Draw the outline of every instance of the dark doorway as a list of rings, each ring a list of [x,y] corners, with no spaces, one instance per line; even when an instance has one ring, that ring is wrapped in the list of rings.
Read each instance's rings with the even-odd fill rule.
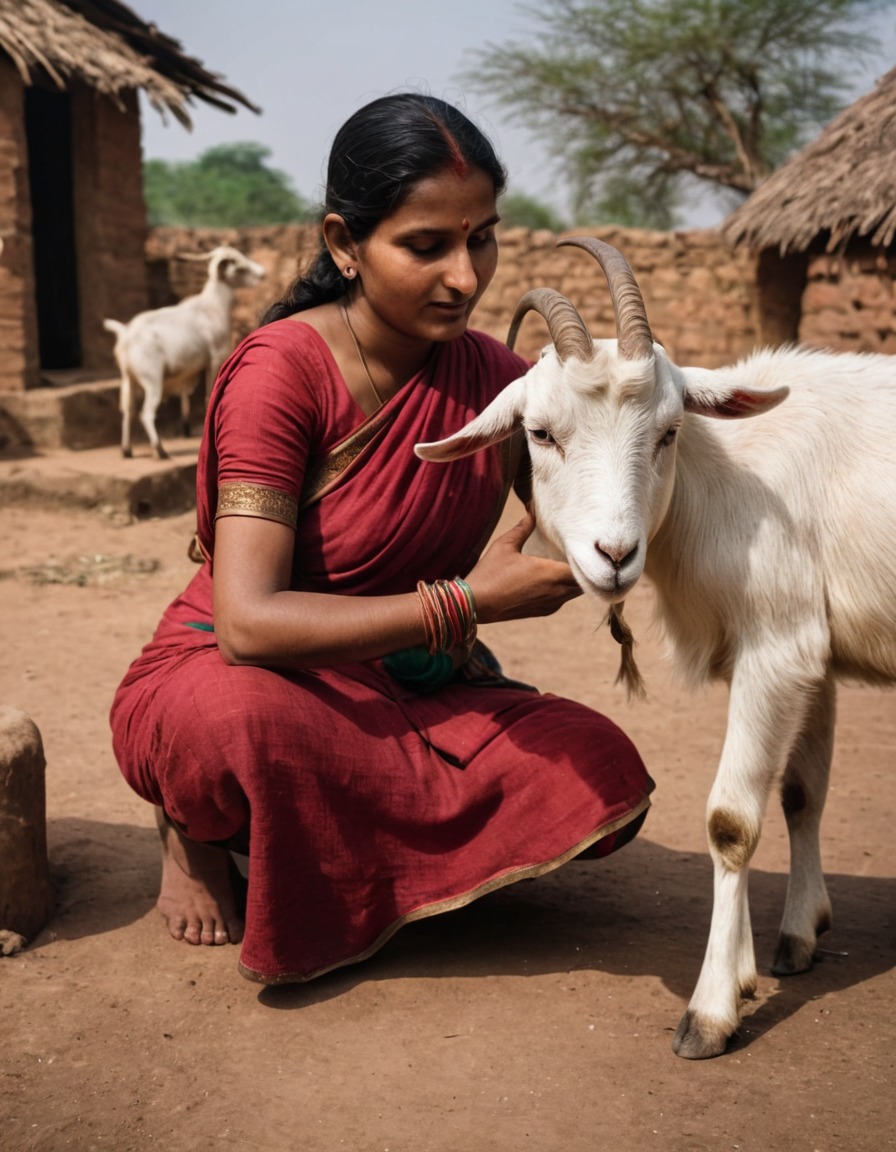
[[[72,122],[70,98],[66,93],[34,86],[25,90],[25,116],[32,212],[37,314],[41,369],[61,369],[79,367],[81,363],[73,187]]]
[[[802,298],[806,287],[808,270],[808,254],[804,252],[791,253],[782,257],[775,248],[767,248],[762,250],[759,256],[756,275],[759,311],[759,334],[761,343],[770,347],[776,347],[797,342],[802,314]]]

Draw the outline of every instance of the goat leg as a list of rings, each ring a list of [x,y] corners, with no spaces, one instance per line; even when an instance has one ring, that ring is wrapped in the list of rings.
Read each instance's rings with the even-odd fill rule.
[[[741,999],[754,995],[757,977],[747,893],[748,865],[760,838],[764,812],[774,779],[790,759],[790,753],[805,725],[814,697],[812,684],[806,680],[806,664],[767,635],[752,644],[744,643],[732,677],[726,737],[718,770],[707,804],[708,839],[714,868],[714,905],[705,958],[693,996],[673,1040],[673,1050],[683,1058],[698,1059],[721,1054],[738,1024]]]
[[[776,952],[770,971],[777,975],[790,975],[809,969],[812,965],[819,935],[832,926],[831,907],[823,876],[820,852],[820,825],[826,799],[833,748],[836,707],[836,682],[830,673],[818,688],[804,726],[789,758],[781,788],[781,800],[790,839],[790,871],[784,912]]]

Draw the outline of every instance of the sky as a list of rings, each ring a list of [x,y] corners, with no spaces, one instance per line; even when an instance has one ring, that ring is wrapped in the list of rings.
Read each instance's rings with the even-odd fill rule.
[[[256,8],[245,0],[128,0],[138,15],[181,43],[183,50],[263,109],[261,116],[241,107],[234,116],[195,100],[189,110],[194,126],[190,133],[169,115],[167,124],[144,100],[143,145],[145,159],[192,160],[211,145],[255,139],[272,150],[268,165],[285,171],[300,194],[312,202],[320,199],[330,144],[340,125],[365,102],[390,92],[409,88],[428,92],[460,106],[489,135],[510,173],[509,188],[532,196],[565,214],[568,204],[565,186],[552,177],[548,151],[511,120],[511,115],[461,86],[460,73],[471,64],[471,50],[532,37],[533,25],[520,0],[317,0],[268,0]],[[873,88],[874,80],[896,63],[896,15],[892,10],[881,21],[882,56],[856,82],[856,98]],[[720,222],[724,210],[708,201],[695,199],[682,222],[689,227],[710,227]]]

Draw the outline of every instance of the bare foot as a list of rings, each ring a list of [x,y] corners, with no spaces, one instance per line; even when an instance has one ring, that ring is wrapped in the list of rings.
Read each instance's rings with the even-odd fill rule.
[[[162,842],[163,862],[161,887],[157,907],[167,922],[171,937],[196,945],[215,945],[238,942],[243,938],[244,923],[236,907],[227,850],[190,840],[166,819],[161,809],[156,808],[156,816]]]

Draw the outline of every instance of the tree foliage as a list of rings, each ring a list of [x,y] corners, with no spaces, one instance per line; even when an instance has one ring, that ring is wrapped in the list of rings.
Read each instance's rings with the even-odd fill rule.
[[[505,227],[522,227],[530,229],[547,229],[554,232],[564,231],[567,226],[555,210],[526,193],[509,191],[502,196],[499,207],[502,222]]]
[[[233,227],[300,222],[309,219],[312,213],[308,203],[295,191],[286,173],[265,166],[271,150],[257,142],[241,142],[215,146],[205,151],[194,161],[176,162],[154,159],[144,163],[144,188],[150,226],[169,225],[192,227]]]
[[[822,128],[848,101],[851,72],[879,46],[863,31],[866,16],[895,7],[892,0],[543,0],[522,9],[533,22],[533,39],[481,48],[463,78],[466,85],[516,113],[538,139],[546,140],[572,188],[577,221],[596,220],[668,228],[684,198],[697,185],[740,199]]]

